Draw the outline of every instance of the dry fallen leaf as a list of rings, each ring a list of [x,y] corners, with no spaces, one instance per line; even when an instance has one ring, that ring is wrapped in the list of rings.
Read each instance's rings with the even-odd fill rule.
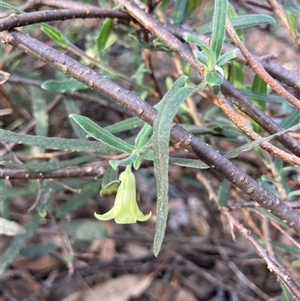
[[[125,275],[120,277],[112,279],[102,284],[96,286],[91,290],[87,291],[87,293],[82,297],[82,301],[126,301],[130,299],[128,298],[136,297],[140,295],[148,288],[152,281],[152,276],[148,275],[149,276],[133,275]]]

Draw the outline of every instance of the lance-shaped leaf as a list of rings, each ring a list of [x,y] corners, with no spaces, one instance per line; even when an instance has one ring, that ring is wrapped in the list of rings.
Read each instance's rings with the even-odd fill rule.
[[[201,63],[206,66],[208,66],[208,60],[206,55],[204,51],[198,51],[194,54],[196,54],[196,59]]]
[[[120,160],[110,160],[109,163],[112,168],[115,169],[119,166],[125,166],[133,164],[139,156],[139,152],[135,151],[128,157]]]
[[[154,248],[153,246],[155,257],[159,253],[164,236],[166,227],[168,212],[168,170],[169,158],[168,151],[170,132],[173,119],[179,107],[194,90],[194,88],[182,87],[187,80],[187,76],[183,76],[174,83],[175,89],[172,87],[167,95],[161,100],[158,114],[154,122],[153,129],[153,141],[154,163],[154,171],[156,179],[157,193],[157,218],[154,242]]]
[[[135,146],[136,150],[140,150],[144,147],[146,146],[149,141],[151,137],[153,132],[153,129],[150,125],[146,124],[145,123],[141,130],[138,134],[135,140]]]
[[[134,149],[134,147],[121,139],[113,135],[92,121],[88,118],[80,115],[71,114],[70,117],[74,119],[83,129],[88,135],[114,148],[126,153],[131,153]]]
[[[41,86],[44,90],[48,90],[56,92],[64,93],[65,92],[73,92],[75,91],[89,88],[88,86],[77,80],[73,78],[68,78],[70,79],[60,80],[49,80],[44,82]]]
[[[208,71],[213,71],[216,64],[216,56],[214,52],[210,46],[209,46],[204,42],[192,35],[188,33],[186,33],[184,39],[189,43],[194,44],[198,46],[203,50],[206,55],[208,64],[207,65]]]
[[[251,14],[249,15],[245,15],[234,17],[229,19],[232,25],[235,29],[239,29],[244,28],[261,25],[264,24],[276,24],[276,22],[274,18],[270,16],[262,14]],[[197,28],[196,31],[197,33],[205,35],[212,33],[213,23],[211,22]]]
[[[229,61],[236,57],[236,55],[237,49],[233,49],[233,50],[227,52],[219,56],[219,58],[217,60],[217,64],[218,66],[222,66],[226,64]]]
[[[59,30],[54,27],[49,25],[50,24],[42,23],[41,29],[49,38],[53,40],[61,46],[65,48],[67,47],[68,43],[66,39],[63,34]]]
[[[213,25],[211,41],[211,47],[215,54],[216,58],[218,58],[221,52],[224,38],[225,34],[225,29],[227,13],[228,0],[215,0],[215,5],[213,17]]]
[[[69,151],[78,152],[89,152],[112,153],[116,153],[116,149],[103,143],[99,141],[89,141],[85,139],[70,139],[54,137],[48,137],[33,135],[27,135],[1,129],[0,130],[0,136],[2,141],[15,143],[42,147],[46,149],[53,149]]]
[[[214,86],[221,85],[223,81],[223,77],[216,72],[214,71],[212,72],[210,72],[205,75],[205,80],[208,85]]]
[[[97,50],[100,54],[102,52],[105,47],[109,37],[113,28],[113,19],[109,18],[107,18],[103,23],[102,27],[96,40]]]

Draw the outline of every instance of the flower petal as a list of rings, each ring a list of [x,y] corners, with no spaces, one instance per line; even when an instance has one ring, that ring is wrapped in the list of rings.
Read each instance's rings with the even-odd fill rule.
[[[106,213],[101,215],[102,214],[97,214],[95,211],[94,216],[98,219],[104,221],[110,220],[115,218],[114,209],[114,207]]]

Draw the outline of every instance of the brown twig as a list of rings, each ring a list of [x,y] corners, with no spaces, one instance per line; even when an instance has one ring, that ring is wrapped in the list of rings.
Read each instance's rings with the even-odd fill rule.
[[[271,134],[273,134],[282,129],[271,119],[261,111],[237,90],[232,87],[225,79],[222,88],[223,94],[230,96],[233,103],[238,106],[240,110],[244,112]],[[279,80],[292,86],[300,91],[300,75],[288,70],[269,61],[263,61],[262,64],[270,74]],[[178,37],[182,38],[187,31],[167,24],[163,24],[151,18],[148,21],[146,17],[145,21],[152,29],[151,24],[154,22],[158,31],[164,30],[166,29]],[[298,142],[289,135],[285,134],[277,138],[283,145],[296,155],[300,156],[300,147]],[[49,1],[52,5],[56,5],[59,7],[63,7],[63,5],[67,5],[67,7],[78,7],[74,1],[65,1],[64,4],[57,1]],[[192,57],[191,60],[186,61],[197,70],[198,64]],[[153,35],[157,30],[153,27]],[[243,59],[238,57],[238,59],[245,63]],[[97,7],[91,7],[97,10]],[[12,21],[10,17],[9,19],[10,23]],[[81,9],[86,10],[86,7]],[[64,13],[60,12],[61,16]],[[1,24],[2,20],[0,20],[0,26]],[[189,51],[187,48],[185,51]],[[81,3],[79,6],[82,7]]]
[[[194,57],[189,47],[179,41],[169,30],[170,27],[166,24],[163,24],[159,22],[152,17],[146,14],[132,3],[127,0],[113,0],[116,2],[125,6],[128,13],[154,35],[163,41],[171,49],[177,53],[187,62],[201,75],[201,66],[197,60]],[[283,130],[277,125],[254,105],[228,82],[229,81],[224,80],[222,86],[222,92],[231,98],[232,102],[237,105],[240,109],[253,119],[268,131],[273,134],[281,130]],[[293,153],[300,156],[300,146],[297,141],[288,135],[284,135],[278,138],[278,140]]]
[[[15,30],[11,30],[13,31],[0,33],[0,39],[6,43],[11,45],[63,72],[69,76],[73,77],[89,86],[89,87],[106,96],[132,113],[151,125],[153,125],[157,112],[152,106],[142,100],[137,96],[124,89],[120,86],[107,78],[102,76],[90,68],[83,65],[66,55],[60,54],[57,50]],[[285,222],[298,233],[300,233],[300,215],[271,193],[258,184],[255,180],[232,164],[231,162],[200,140],[178,125],[174,125],[171,130],[171,140],[178,144],[204,162],[246,193],[263,207],[270,211],[277,217]]]
[[[295,107],[295,108],[300,109],[300,100],[299,100],[287,91],[267,73],[260,63],[255,59],[244,45],[238,36],[235,30],[228,19],[227,18],[226,25],[226,29],[229,35],[235,44],[240,50],[243,55],[248,62],[254,72],[260,77],[276,92],[283,97]]]
[[[79,166],[60,169],[54,171],[48,172],[29,172],[28,170],[6,169],[0,169],[0,178],[5,179],[35,179],[58,178],[70,178],[93,177],[98,177],[102,176],[105,170],[103,166],[96,166],[90,165],[92,166],[85,166],[79,167]]]
[[[47,107],[48,114],[49,113],[58,105],[58,103],[61,101],[62,97],[61,95],[58,95],[54,97],[54,98]],[[35,126],[36,122],[35,120],[31,120],[24,128],[20,133],[24,134],[27,133]],[[11,152],[12,148],[17,144],[15,143],[10,143],[6,149],[0,151],[0,157],[5,155],[9,149]]]
[[[225,209],[224,213],[230,221],[248,241],[252,244],[256,251],[265,261],[270,271],[273,271],[277,276],[285,285],[290,292],[294,298],[300,299],[300,289],[298,285],[296,280],[288,273],[284,267],[280,265],[276,259],[269,254],[267,250],[262,247],[254,238],[251,234],[251,232],[247,229],[233,217],[229,210]]]
[[[263,248],[256,240],[252,235],[250,231],[243,226],[238,220],[234,218],[228,208],[224,207],[220,209],[223,215],[224,214],[230,223],[232,225],[251,243],[256,250],[259,255],[263,258],[267,265],[269,269],[275,273],[286,286],[293,295],[299,297],[300,295],[300,289],[298,286],[296,281],[288,273],[285,268],[278,263],[276,259],[269,254],[268,251]],[[217,204],[218,200],[217,194],[215,193],[213,188],[210,183],[200,172],[197,176],[197,179],[202,182],[209,194],[210,200]]]
[[[8,30],[17,27],[44,22],[59,20],[63,21],[66,20],[70,20],[76,18],[105,18],[107,17],[128,20],[129,18],[128,14],[117,10],[103,9],[99,8],[90,10],[87,6],[86,8],[82,9],[69,9],[55,10],[39,11],[23,14],[13,14],[5,18],[0,20],[0,31]]]
[[[253,141],[262,138],[258,134],[253,131],[248,125],[244,123],[234,110],[227,102],[224,96],[220,93],[219,95],[214,98],[214,102],[218,105],[226,116],[248,137]],[[261,147],[271,154],[283,160],[288,163],[300,166],[300,158],[284,151],[274,146],[268,142],[264,142],[260,144]]]
[[[299,47],[300,45],[300,38],[298,34],[296,37],[293,37],[293,36],[292,30],[289,24],[285,13],[282,8],[278,3],[276,0],[267,0],[270,6],[271,6],[274,13],[278,18],[283,26],[287,31],[291,37]]]

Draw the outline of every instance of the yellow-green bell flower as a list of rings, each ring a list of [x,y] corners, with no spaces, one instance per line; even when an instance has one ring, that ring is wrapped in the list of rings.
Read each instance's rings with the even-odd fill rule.
[[[131,169],[131,165],[128,165],[125,170],[125,171],[120,174],[119,179],[121,182],[119,187],[118,187],[114,207],[106,213],[101,215],[96,213],[94,214],[97,219],[104,221],[115,219],[115,222],[119,224],[125,224],[136,223],[136,221],[147,221],[151,215],[151,211],[149,214],[145,215],[139,210],[136,199],[136,188],[135,177]]]

